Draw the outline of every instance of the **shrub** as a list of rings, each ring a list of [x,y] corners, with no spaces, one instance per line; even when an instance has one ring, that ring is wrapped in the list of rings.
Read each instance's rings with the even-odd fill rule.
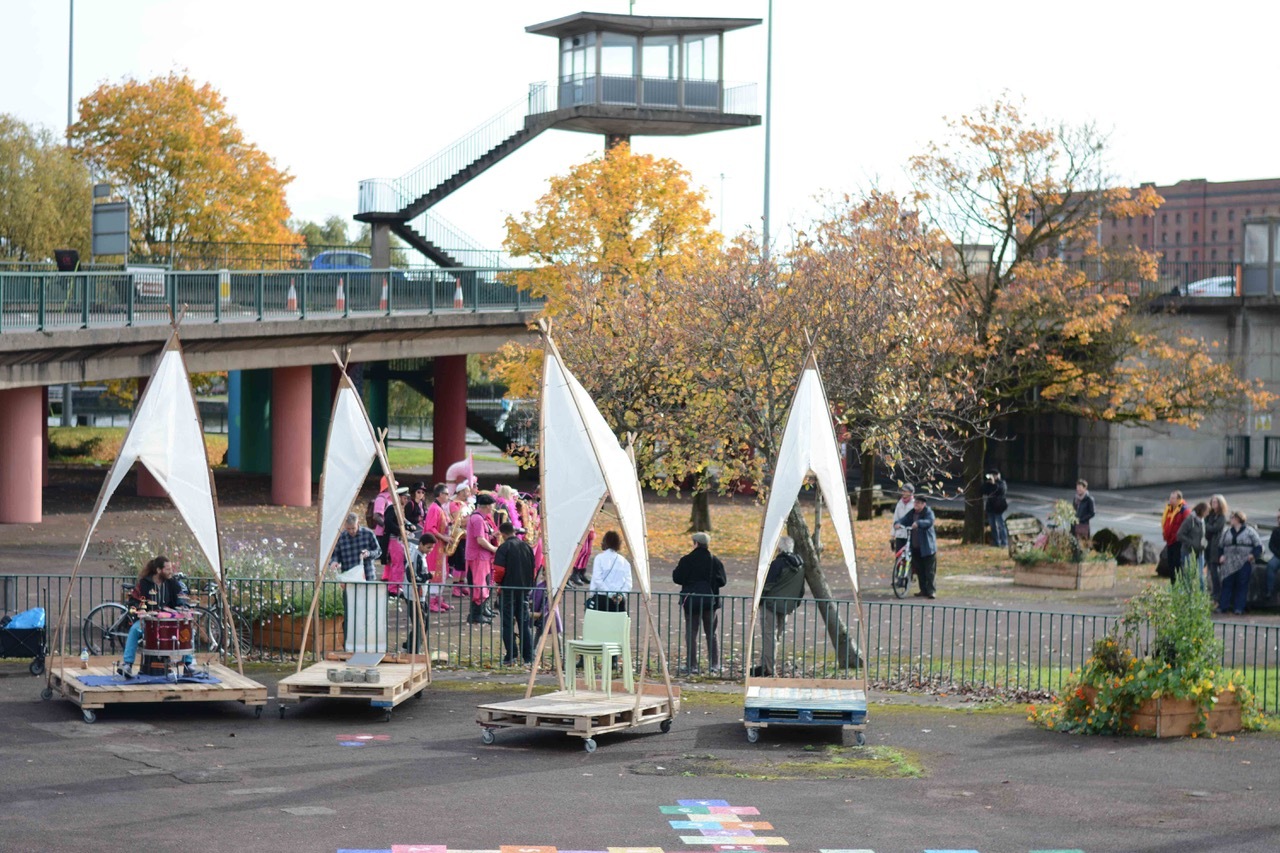
[[[1053,730],[1091,734],[1132,734],[1131,716],[1144,701],[1161,697],[1194,701],[1199,712],[1196,731],[1205,732],[1209,714],[1220,693],[1234,691],[1241,706],[1246,728],[1257,728],[1260,722],[1253,695],[1243,684],[1243,673],[1226,671],[1221,667],[1222,647],[1210,616],[1212,602],[1193,573],[1181,573],[1173,586],[1149,586],[1127,603],[1125,613],[1110,633],[1096,644],[1082,671],[1073,674],[1071,683],[1057,702],[1043,709],[1032,709],[1030,719]],[[1144,640],[1150,643],[1142,654]]]

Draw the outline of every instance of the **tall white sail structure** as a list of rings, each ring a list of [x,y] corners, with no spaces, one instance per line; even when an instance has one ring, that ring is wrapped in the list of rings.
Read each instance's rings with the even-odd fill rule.
[[[342,374],[332,411],[328,438],[325,451],[320,489],[320,520],[318,568],[322,575],[350,510],[378,453],[376,441],[358,392],[344,370]]]
[[[607,495],[612,498],[631,556],[639,587],[646,596],[650,593],[650,572],[642,494],[635,467],[584,388],[563,363],[556,346],[548,340],[544,352],[541,449],[543,530],[551,590],[559,590],[567,575],[577,549]]]
[[[830,518],[840,544],[844,560],[855,594],[858,587],[854,540],[846,486],[829,405],[815,359],[810,355],[802,372],[792,403],[775,466],[762,528],[753,605],[758,605],[773,552],[784,529],[787,517],[807,476],[812,473],[830,510]]]

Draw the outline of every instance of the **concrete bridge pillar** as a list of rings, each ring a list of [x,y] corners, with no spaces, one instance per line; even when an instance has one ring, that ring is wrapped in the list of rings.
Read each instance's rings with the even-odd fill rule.
[[[42,461],[44,428],[47,409],[43,408],[44,395],[40,385],[0,391],[0,523],[40,523],[42,519]]]
[[[273,368],[271,379],[271,501],[273,505],[307,507],[311,506],[312,438],[312,368],[308,366]]]
[[[466,424],[467,389],[466,355],[454,356],[437,356],[434,360],[433,465],[433,478],[435,482],[446,482],[446,474],[449,464],[465,459],[466,451],[465,438]]]
[[[135,463],[136,473],[136,494],[140,497],[164,498],[168,496],[167,492],[148,470],[140,463]],[[138,382],[138,387],[134,406],[135,412],[149,381],[149,377],[139,377]]]

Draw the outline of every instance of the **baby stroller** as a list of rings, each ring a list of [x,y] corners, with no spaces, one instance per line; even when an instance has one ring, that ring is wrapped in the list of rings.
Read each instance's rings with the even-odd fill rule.
[[[33,659],[28,669],[34,677],[44,673],[47,649],[46,610],[40,606],[11,616],[0,617],[0,657],[22,657],[31,656]]]

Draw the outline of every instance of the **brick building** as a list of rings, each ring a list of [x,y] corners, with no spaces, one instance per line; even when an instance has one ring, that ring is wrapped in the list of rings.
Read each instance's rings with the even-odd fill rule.
[[[1219,263],[1236,262],[1241,259],[1243,239],[1242,220],[1249,218],[1280,214],[1280,179],[1210,182],[1203,179],[1191,179],[1164,186],[1149,184],[1165,201],[1152,216],[1104,219],[1101,231],[1102,244],[1106,246],[1131,246],[1161,252],[1164,263]],[[1064,256],[1070,261],[1078,253],[1069,251]]]

